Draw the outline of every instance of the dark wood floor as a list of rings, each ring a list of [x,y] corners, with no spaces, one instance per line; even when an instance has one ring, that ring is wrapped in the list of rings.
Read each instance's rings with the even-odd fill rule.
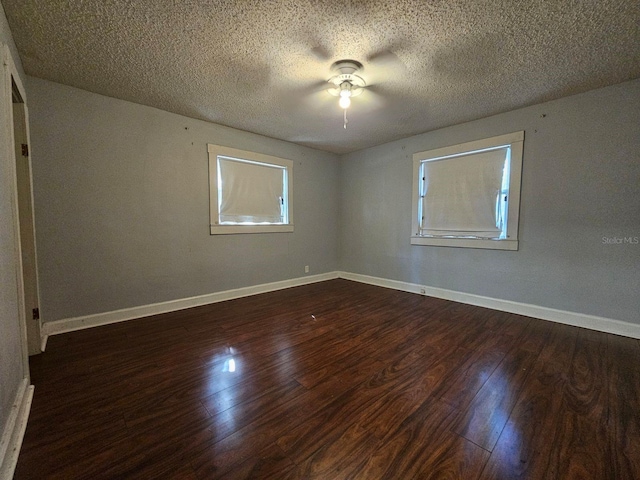
[[[406,479],[640,479],[640,343],[636,340],[342,280],[334,280],[179,312],[51,337],[46,353],[31,359],[32,381],[36,387],[33,406],[16,473],[16,479],[136,478],[187,479],[233,478]]]

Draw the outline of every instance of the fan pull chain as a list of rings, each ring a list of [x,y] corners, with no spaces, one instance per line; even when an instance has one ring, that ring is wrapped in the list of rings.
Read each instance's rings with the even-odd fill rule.
[[[344,111],[344,129],[347,129],[347,122],[348,124],[347,115],[347,109],[342,110]]]

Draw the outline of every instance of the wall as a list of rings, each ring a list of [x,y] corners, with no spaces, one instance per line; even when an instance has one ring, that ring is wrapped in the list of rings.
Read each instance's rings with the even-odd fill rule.
[[[45,322],[183,298],[241,287],[304,276],[304,265],[309,265],[313,274],[337,270],[338,157],[332,154],[196,120],[39,79],[28,77],[37,236],[42,310]],[[209,235],[209,203],[207,142],[294,159],[294,233],[240,235]]]
[[[340,261],[342,270],[346,271],[625,321],[640,324],[640,244],[604,244],[603,237],[640,237],[640,80],[626,83],[408,138],[344,156],[341,168],[341,220]],[[412,193],[412,154],[418,152],[525,129],[520,223],[520,249],[515,252],[410,245]]]
[[[0,436],[4,430],[21,381],[29,373],[24,371],[19,318],[16,247],[16,237],[13,201],[15,174],[14,158],[10,155],[13,145],[10,134],[12,127],[11,120],[8,115],[11,104],[11,93],[4,90],[4,85],[0,85],[0,158]],[[22,68],[3,9],[0,7],[0,42],[9,46],[15,63],[20,73]],[[2,66],[3,82],[5,72]]]

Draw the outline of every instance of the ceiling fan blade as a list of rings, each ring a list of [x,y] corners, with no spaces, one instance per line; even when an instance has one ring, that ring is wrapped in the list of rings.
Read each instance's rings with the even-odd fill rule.
[[[371,84],[373,85],[368,85],[365,90],[366,92],[370,92],[372,94],[376,96],[388,96],[389,92],[382,86],[378,84]]]
[[[310,51],[311,55],[319,61],[323,61],[321,62],[328,61],[331,57],[331,53],[324,47],[320,45],[311,48]]]
[[[311,94],[328,90],[332,85],[328,81],[324,80],[319,80],[300,88],[300,89],[296,91],[302,92],[306,92],[307,94]]]
[[[362,94],[353,100],[354,108],[357,108],[358,104],[360,103],[364,105],[368,111],[372,111],[380,109],[387,105],[389,101],[388,96],[384,89],[379,87],[378,85],[370,85],[365,88]]]
[[[289,84],[286,86],[280,85],[279,91],[282,95],[286,95],[295,101],[300,99],[305,96],[328,90],[332,85],[328,82],[324,80],[317,80],[309,83],[299,82],[299,84]]]
[[[308,49],[308,53],[317,61],[321,62],[325,62],[331,59],[332,55],[331,51],[319,37],[319,36],[310,31],[306,31],[302,36],[301,41]]]
[[[373,84],[386,83],[394,79],[404,76],[408,70],[404,63],[395,53],[388,49],[381,49],[367,56],[367,61],[365,65],[366,77],[368,83]]]
[[[280,89],[278,95],[283,103],[289,108],[298,108],[302,104],[315,104],[322,100],[324,95],[329,98],[334,98],[328,94],[327,89],[331,86],[326,80],[318,80],[305,85],[288,87],[285,89]]]
[[[388,68],[401,69],[406,69],[405,65],[396,54],[389,50],[380,50],[373,53],[366,58],[368,62],[377,66]]]

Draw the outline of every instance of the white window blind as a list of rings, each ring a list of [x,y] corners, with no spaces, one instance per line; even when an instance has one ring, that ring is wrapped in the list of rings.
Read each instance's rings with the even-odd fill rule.
[[[294,164],[293,160],[208,143],[209,177],[210,190],[209,205],[210,235],[280,233],[294,232],[293,215],[293,170]]]
[[[423,185],[422,190],[422,215],[420,230],[420,235],[447,236],[463,236],[487,238],[499,238],[502,232],[501,219],[501,202],[506,201],[505,193],[503,189],[503,176],[506,170],[505,165],[509,155],[509,146],[490,150],[429,160],[422,162]]]
[[[218,168],[219,219],[220,223],[264,223],[277,224],[286,223],[284,204],[286,177],[286,169],[282,167],[244,161],[220,156],[218,160]]]
[[[413,157],[413,192],[411,245],[511,250],[518,250],[518,231],[524,132],[520,131],[415,153]]]

